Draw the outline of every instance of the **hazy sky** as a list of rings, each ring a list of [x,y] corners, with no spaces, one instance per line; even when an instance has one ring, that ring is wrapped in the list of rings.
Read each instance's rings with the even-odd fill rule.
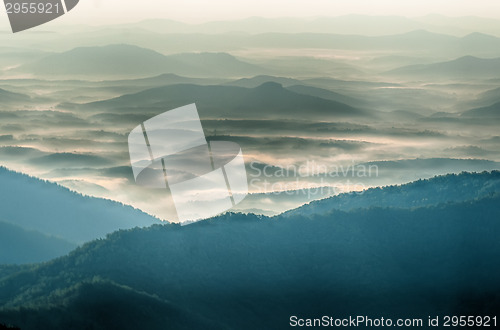
[[[275,17],[336,16],[350,14],[420,16],[435,13],[451,16],[476,16],[500,18],[500,0],[494,0],[134,0],[80,0],[80,4],[72,13],[58,22],[63,23],[88,23],[93,24],[133,22],[151,18],[164,18],[193,23],[217,20],[231,20],[244,18],[252,16]]]

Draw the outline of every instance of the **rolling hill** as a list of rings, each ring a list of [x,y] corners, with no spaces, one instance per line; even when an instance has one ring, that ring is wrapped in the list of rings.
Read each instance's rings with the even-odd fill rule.
[[[0,88],[0,108],[5,108],[10,109],[13,105],[17,107],[25,105],[32,104],[33,101],[30,96],[24,94],[11,92]]]
[[[13,224],[4,222],[0,222],[0,264],[19,264],[34,263],[46,261],[65,255],[77,247],[77,245],[58,238],[49,236],[33,230],[27,230]]]
[[[477,33],[473,33],[463,37],[458,37],[445,34],[433,33],[423,29],[417,29],[405,33],[376,36],[352,35],[344,35],[337,32],[311,33],[265,33],[246,37],[240,37],[241,40],[234,40],[232,45],[242,47],[243,45],[257,47],[284,48],[307,48],[330,49],[360,50],[376,50],[397,51],[401,50],[424,53],[434,56],[443,57],[458,56],[499,57],[500,38]]]
[[[224,85],[248,88],[255,88],[263,84],[271,82],[279,84],[285,88],[299,94],[308,95],[334,101],[347,104],[354,107],[360,107],[367,106],[367,102],[332,91],[322,88],[310,86],[304,83],[304,81],[292,78],[263,75],[250,78],[244,78],[229,82]],[[355,82],[338,81],[340,85],[346,86]]]
[[[500,102],[499,102],[490,106],[484,107],[479,108],[466,111],[461,114],[462,117],[473,118],[487,118],[496,119],[500,118]]]
[[[42,310],[33,311],[32,317],[23,324],[23,329],[46,329],[52,326],[61,329],[130,329],[134,327],[138,329],[157,329],[159,323],[176,330],[209,329],[228,329],[217,322],[209,320],[189,311],[180,309],[169,302],[161,299],[154,295],[136,291],[128,287],[111,282],[96,279],[91,281],[78,284],[62,292],[57,293],[52,299],[65,301],[65,307],[48,306]],[[53,320],[58,313],[63,313],[67,316],[53,323],[46,317],[50,315]],[[25,310],[19,310],[14,318],[21,317]],[[127,316],[123,317],[124,312]]]
[[[18,226],[26,230],[36,231],[42,234],[52,236],[66,241],[74,245],[79,244],[95,239],[104,237],[108,234],[117,230],[148,226],[160,221],[132,207],[112,201],[80,195],[56,184],[41,180],[8,170],[0,167],[0,198],[2,207],[0,209],[0,220]],[[34,251],[34,256],[38,252]]]
[[[485,198],[500,191],[500,170],[478,174],[465,173],[440,176],[425,180],[420,180],[400,186],[390,186],[382,188],[372,188],[367,190],[360,196],[355,192],[349,193],[311,202],[299,208],[287,212],[283,215],[290,216],[316,214],[322,214],[330,212],[334,209],[344,211],[349,211],[362,208],[385,207],[410,208],[437,206],[435,205]]]
[[[97,83],[100,86],[110,87],[119,86],[126,86],[140,88],[151,88],[161,86],[180,84],[212,85],[226,82],[226,79],[206,78],[190,78],[168,73],[166,73],[150,77],[135,79],[127,79],[104,81]]]
[[[281,85],[285,87],[289,87],[289,86],[301,84],[301,80],[296,79],[292,78],[275,76],[265,75],[259,75],[254,77],[248,78],[243,78],[228,82],[224,85],[232,86],[248,88],[255,88],[261,85],[269,82],[273,82]]]
[[[498,20],[471,16],[465,17],[449,17],[441,15],[429,15],[422,17],[407,18],[394,16],[379,16],[351,14],[333,17],[301,18],[274,18],[254,17],[238,20],[210,22],[199,24],[188,24],[165,19],[153,19],[127,25],[127,27],[133,26],[139,29],[145,29],[153,32],[166,31],[173,33],[199,33],[220,34],[236,32],[250,34],[256,34],[269,32],[284,33],[294,33],[307,32],[311,33],[340,32],[347,35],[354,35],[378,36],[387,35],[399,31],[405,33],[420,29],[426,29],[435,33],[443,33],[455,35],[466,35],[471,29],[487,33],[500,35],[498,28]]]
[[[141,21],[135,24],[138,28],[147,29],[153,31],[169,31],[172,33],[204,33],[217,34],[232,33],[236,32],[248,34],[256,34],[269,32],[284,33],[289,33],[310,32],[323,33],[326,31],[342,31],[347,34],[383,35],[392,32],[395,26],[399,27],[404,26],[405,30],[411,31],[426,26],[423,24],[406,18],[392,17],[388,16],[380,17],[357,15],[348,15],[337,17],[321,17],[312,19],[292,18],[275,18],[253,17],[239,20],[225,21],[209,22],[201,24],[187,24],[165,19],[157,19]]]
[[[263,113],[268,118],[300,117],[317,118],[355,117],[359,118],[363,116],[370,117],[374,114],[342,103],[313,96],[300,94],[286,89],[278,83],[268,82],[254,88],[246,88],[230,86],[202,86],[186,84],[174,85],[150,89],[138,93],[126,95],[113,99],[85,104],[77,107],[87,112],[128,113],[160,112],[196,102],[201,118],[262,118]]]
[[[117,232],[105,239],[88,243],[67,256],[42,265],[20,269],[6,268],[0,281],[0,322],[13,324],[25,329],[63,328],[70,323],[73,329],[104,328],[115,323],[122,329],[136,329],[138,324],[144,324],[150,329],[184,329],[196,322],[200,328],[257,329],[288,329],[290,315],[313,318],[328,315],[340,318],[356,315],[420,318],[427,319],[427,315],[494,315],[500,306],[500,265],[494,261],[500,248],[497,234],[500,230],[500,198],[496,183],[490,194],[483,195],[479,193],[490,181],[497,182],[499,173],[483,173],[439,178],[403,187],[399,190],[420,200],[453,191],[457,183],[460,188],[451,198],[468,188],[473,191],[462,200],[412,207],[374,207],[341,211],[333,204],[331,210],[320,214],[311,213],[270,218],[252,215],[228,214],[187,226],[169,224]],[[397,198],[389,187],[374,192],[381,201]],[[173,317],[175,321],[170,322],[164,317]]]
[[[479,58],[471,56],[466,56],[450,61],[431,64],[416,65],[408,66],[389,71],[385,75],[402,77],[410,79],[417,78],[419,79],[428,77],[437,78],[444,80],[451,79],[485,79],[498,77],[500,74],[500,58],[488,59]]]
[[[475,32],[480,32],[500,36],[495,21],[483,21],[483,27],[490,25],[490,28],[478,29],[476,25],[461,29],[436,28],[427,24],[412,24],[408,26],[404,23],[405,18],[391,17],[357,16],[338,17],[343,22],[338,25],[328,23],[329,18],[318,18],[319,25],[315,28],[310,28],[316,24],[309,19],[292,20],[298,25],[286,24],[287,19],[258,22],[266,19],[256,18],[244,23],[250,31],[238,32],[238,26],[233,30],[230,26],[238,21],[220,23],[227,32],[221,33],[210,33],[211,26],[197,25],[193,30],[190,25],[157,21],[145,22],[145,28],[141,27],[141,23],[124,26],[86,27],[53,37],[49,46],[43,39],[32,38],[30,46],[51,51],[59,51],[77,47],[109,44],[111,39],[115,43],[132,44],[166,53],[201,52],[234,52],[254,48],[294,48],[338,49],[353,50],[383,50],[387,51],[402,50],[413,53],[423,53],[444,58],[469,55],[481,57],[499,57],[500,39],[478,37],[475,33],[469,38],[460,37]],[[257,24],[262,24],[263,28],[256,27]],[[268,29],[263,26],[275,26]],[[153,26],[159,26],[153,32]],[[470,39],[477,40],[472,43]]]
[[[487,91],[479,95],[478,99],[482,102],[486,103],[487,104],[491,104],[495,103],[500,102],[500,87],[489,91]]]
[[[300,94],[308,95],[338,102],[344,103],[354,107],[370,107],[369,103],[362,100],[358,99],[325,89],[315,87],[300,85],[293,85],[286,88]]]
[[[146,77],[168,73],[191,77],[205,77],[209,76],[216,77],[240,77],[262,73],[262,68],[243,62],[228,54],[222,53],[197,53],[172,55],[166,56],[155,51],[131,45],[120,44],[97,47],[79,47],[63,53],[52,54],[28,64],[23,65],[12,70],[31,74],[36,76],[49,77],[93,78],[98,77],[102,79],[112,77]]]
[[[487,107],[500,102],[500,86],[499,88],[495,88],[482,92],[476,96],[476,98],[467,102],[465,102],[464,106],[469,109],[474,109],[478,108]],[[490,80],[494,82],[494,79]]]

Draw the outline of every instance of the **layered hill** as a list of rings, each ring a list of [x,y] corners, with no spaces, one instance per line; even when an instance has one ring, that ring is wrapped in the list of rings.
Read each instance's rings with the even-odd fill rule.
[[[0,222],[0,264],[23,264],[41,262],[49,260],[66,254],[75,249],[77,245],[56,237],[46,235],[34,230],[28,230],[10,223]]]
[[[73,329],[102,328],[117,325],[122,329],[132,329],[143,323],[150,329],[184,329],[196,322],[198,327],[227,329],[287,329],[291,315],[312,318],[327,315],[339,318],[355,315],[382,315],[386,318],[419,317],[427,319],[427,315],[448,315],[452,314],[493,315],[500,307],[499,265],[495,262],[500,246],[498,235],[500,228],[500,199],[497,188],[498,172],[444,177],[400,188],[400,193],[419,200],[429,199],[441,192],[451,198],[442,198],[434,203],[419,203],[402,208],[391,188],[380,189],[378,199],[382,201],[396,199],[395,208],[385,205],[341,211],[333,202],[330,212],[299,214],[271,218],[237,214],[228,214],[187,226],[167,225],[117,232],[106,239],[92,242],[55,261],[31,268],[5,270],[0,281],[0,322],[18,325],[24,329],[60,328],[70,324]],[[455,197],[468,188],[472,191],[463,198]],[[490,193],[480,194],[485,187]]]
[[[480,79],[495,78],[500,75],[500,58],[495,58],[489,59],[470,56],[465,56],[454,60],[431,64],[423,64],[407,66],[387,72],[387,75],[404,77],[409,78],[428,78],[455,79]]]
[[[188,84],[179,84],[149,89],[141,92],[122,96],[108,100],[73,106],[90,113],[97,112],[134,114],[150,112],[156,112],[161,113],[167,110],[182,106],[187,104],[196,103],[201,117],[206,118],[251,118],[260,119],[264,114],[268,119],[279,118],[315,118],[354,117],[358,118],[374,116],[374,112],[361,110],[340,102],[294,92],[285,88],[280,84],[273,82],[268,82],[253,88],[247,88],[231,86],[203,86]],[[69,106],[62,104],[61,108]]]
[[[500,118],[500,102],[499,102],[489,106],[483,107],[470,110],[466,111],[461,114],[462,117],[470,118],[487,119],[496,119]]]
[[[261,68],[242,61],[226,53],[194,53],[170,55],[166,56],[153,50],[124,44],[97,47],[78,47],[66,52],[52,54],[14,69],[17,72],[23,72],[42,77],[76,77],[89,78],[97,76],[102,77],[145,77],[167,73],[193,77],[204,77],[208,76],[217,77],[238,77],[258,74],[263,72]]]
[[[435,177],[431,179],[417,181],[403,185],[391,186],[380,188],[373,188],[363,191],[361,195],[357,192],[348,193],[312,202],[293,210],[288,211],[283,215],[290,216],[317,214],[324,214],[336,210],[349,211],[357,209],[369,209],[375,207],[412,208],[435,206],[441,204],[461,202],[472,200],[476,200],[494,195],[500,191],[500,171],[492,171],[494,172],[452,174]]]
[[[120,229],[126,229],[149,226],[155,223],[159,223],[159,220],[138,210],[126,205],[108,200],[81,195],[59,185],[14,172],[2,167],[0,167],[0,198],[1,202],[0,213],[1,221],[20,227],[24,230],[35,231],[41,234],[56,237],[67,242],[60,251],[60,256],[68,252],[67,247],[82,243],[99,238],[103,238],[108,234]],[[19,230],[15,240],[19,240],[27,234]],[[33,250],[33,256],[41,251]],[[31,257],[28,252],[25,258]]]

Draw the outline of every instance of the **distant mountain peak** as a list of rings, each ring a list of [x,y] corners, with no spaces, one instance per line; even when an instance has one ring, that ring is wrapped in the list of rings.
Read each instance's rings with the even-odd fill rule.
[[[482,60],[482,59],[471,55],[467,55],[456,59],[455,61],[457,62],[466,61],[475,61]]]
[[[217,52],[185,53],[169,55],[164,55],[154,50],[127,44],[114,44],[104,46],[78,47],[66,52],[49,55],[34,62],[12,69],[13,71],[28,72],[36,76],[70,76],[74,77],[99,75],[99,77],[144,78],[166,73],[180,75],[186,77],[212,77],[216,76],[239,77],[260,74],[265,71],[259,67],[243,61],[227,53]]]
[[[152,53],[155,53],[163,56],[163,55],[153,50],[141,47],[134,45],[122,43],[118,44],[112,44],[101,46],[86,46],[73,48],[73,49],[68,52],[71,52],[88,50],[99,51],[111,51],[109,50],[118,51],[144,51]]]
[[[469,55],[455,59],[457,60],[455,60],[448,63],[453,63],[453,62],[461,64],[487,64],[496,64],[496,62],[500,62],[500,58],[482,58]]]
[[[458,78],[462,79],[465,77],[497,78],[500,71],[500,58],[483,58],[467,55],[450,61],[434,63],[432,64],[423,64],[406,66],[386,72],[389,74],[397,74],[404,75],[408,77],[415,77],[428,76],[444,78]]]
[[[478,38],[490,40],[497,40],[498,38],[494,36],[479,32],[473,32],[463,37],[462,39],[478,39]]]
[[[422,29],[418,29],[416,30],[415,30],[405,33],[407,35],[432,35],[435,34],[428,31],[429,30]]]
[[[425,29],[418,29],[402,34],[406,36],[421,37],[429,37],[442,36],[442,34],[434,33],[429,31]]]
[[[280,90],[284,89],[282,84],[276,82],[270,81],[262,84],[255,88],[257,89],[274,90]]]

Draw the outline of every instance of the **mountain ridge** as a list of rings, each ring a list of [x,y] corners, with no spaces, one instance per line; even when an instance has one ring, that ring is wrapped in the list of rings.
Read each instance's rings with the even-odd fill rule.
[[[65,52],[50,55],[38,60],[11,70],[18,72],[26,72],[38,76],[52,76],[91,77],[97,74],[101,77],[136,77],[141,76],[145,78],[149,76],[169,73],[189,77],[225,76],[234,77],[245,76],[253,73],[258,74],[262,69],[254,65],[239,60],[233,56],[226,53],[203,52],[199,53],[186,53],[170,55],[164,55],[154,50],[127,44],[113,44],[115,45],[78,47]]]
[[[61,239],[43,234],[39,232],[22,228],[11,223],[0,221],[0,264],[26,264],[43,262],[66,254],[75,249],[77,245]]]
[[[0,197],[3,206],[0,210],[0,219],[28,230],[34,230],[44,234],[61,238],[73,244],[80,244],[95,239],[104,237],[109,233],[119,229],[147,226],[159,222],[159,220],[137,209],[109,200],[81,195],[57,184],[8,170],[4,167],[0,167],[0,182],[2,186],[0,190]],[[28,201],[31,207],[24,207],[23,202]]]
[[[370,112],[353,107],[346,104],[309,95],[300,94],[284,88],[281,84],[273,82],[267,82],[253,88],[214,85],[204,86],[189,84],[171,85],[148,89],[138,93],[128,94],[112,99],[75,106],[85,111],[98,112],[105,108],[107,112],[130,113],[135,113],[139,107],[144,111],[163,112],[167,109],[173,109],[191,103],[196,103],[201,118],[260,118],[262,113],[273,115],[268,113],[272,108],[275,118],[281,115],[296,116],[302,115],[306,110],[308,115],[317,117],[332,116],[350,116],[357,117],[366,116],[370,117],[376,115],[375,111]],[[58,107],[63,108],[68,105],[63,104]],[[230,113],[227,109],[233,109]]]
[[[488,118],[495,119],[500,118],[500,102],[498,102],[494,104],[493,105],[474,109],[468,110],[460,114],[461,117],[480,118]]]
[[[358,192],[351,192],[311,202],[295,209],[283,213],[287,216],[291,216],[328,213],[334,210],[349,211],[362,208],[380,207],[413,208],[434,206],[454,202],[461,202],[488,197],[500,191],[500,171],[490,171],[492,172],[472,173],[466,172],[436,176],[430,179],[417,180],[406,184],[372,188],[363,191],[360,196]],[[431,190],[430,186],[436,193],[424,196],[422,192]],[[356,200],[362,200],[361,204]]]
[[[321,316],[333,309],[339,317],[361,311],[370,315],[385,312],[386,317],[396,317],[402,313],[410,317],[422,317],[432,312],[442,315],[458,311],[488,315],[500,305],[498,275],[499,265],[491,261],[500,245],[495,234],[500,228],[500,194],[474,200],[410,209],[376,207],[349,211],[332,210],[325,214],[271,218],[253,215],[227,214],[187,226],[171,224],[115,232],[106,239],[91,242],[64,257],[30,269],[22,270],[0,279],[0,319],[30,329],[30,324],[45,325],[49,319],[52,325],[62,325],[69,321],[60,318],[64,300],[56,294],[71,291],[72,286],[97,279],[96,296],[106,296],[108,286],[100,287],[103,280],[132,290],[111,295],[106,306],[117,306],[108,315],[120,315],[121,321],[128,320],[123,329],[132,329],[135,325],[125,306],[121,304],[130,293],[152,295],[169,302],[178,309],[195,311],[202,318],[216,319],[223,327],[243,329],[285,329],[294,310]],[[77,300],[87,301],[90,311],[98,308],[100,301],[77,296]],[[155,310],[153,315],[160,323],[153,328],[163,328],[168,325],[159,319],[163,310]],[[69,319],[79,325],[83,313],[69,314]],[[48,297],[56,310],[48,311],[43,308]],[[17,311],[24,305],[28,307],[24,317]],[[456,289],[465,290],[464,295],[456,296]],[[104,321],[93,318],[102,328]]]
[[[426,77],[430,76],[435,77],[440,77],[444,79],[455,78],[473,78],[496,77],[500,76],[500,58],[483,58],[467,55],[454,60],[430,64],[411,65],[388,71],[384,74],[389,75],[394,75],[411,77]]]

